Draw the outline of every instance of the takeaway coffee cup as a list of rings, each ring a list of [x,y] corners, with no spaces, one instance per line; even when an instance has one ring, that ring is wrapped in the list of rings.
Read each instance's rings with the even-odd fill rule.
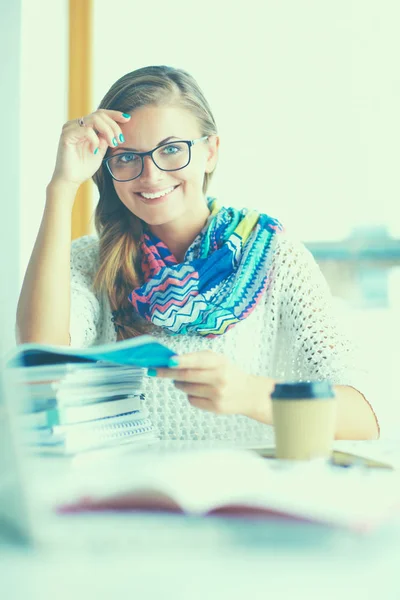
[[[331,454],[335,431],[336,421],[336,400],[334,392],[330,383],[326,381],[313,381],[309,382],[277,383],[271,396],[276,445],[276,458],[291,460],[306,460],[318,458],[329,458]]]

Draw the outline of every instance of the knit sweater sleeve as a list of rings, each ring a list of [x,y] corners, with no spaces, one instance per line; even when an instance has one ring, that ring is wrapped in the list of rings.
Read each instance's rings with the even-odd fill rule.
[[[288,358],[294,366],[295,372],[300,374],[302,380],[319,380],[326,379],[335,385],[348,385],[362,393],[374,412],[379,426],[375,402],[376,394],[375,389],[376,385],[371,375],[361,362],[361,354],[355,340],[345,329],[336,309],[327,283],[319,267],[311,253],[301,242],[290,238],[285,234],[280,234],[274,253],[274,269],[279,276],[280,310],[281,327],[288,342],[287,347],[292,356]]]
[[[71,346],[80,347],[87,347],[95,344],[98,336],[99,323],[101,316],[101,308],[99,300],[93,290],[93,282],[98,266],[98,239],[94,236],[85,236],[73,241],[71,245],[70,275],[71,279],[70,336]]]

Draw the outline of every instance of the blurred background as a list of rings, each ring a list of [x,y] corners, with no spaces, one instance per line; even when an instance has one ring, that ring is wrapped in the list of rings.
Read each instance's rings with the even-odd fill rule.
[[[41,220],[47,184],[52,174],[62,123],[95,109],[112,83],[124,73],[149,64],[166,64],[186,69],[197,79],[212,107],[221,138],[220,159],[210,191],[223,205],[250,206],[280,219],[290,233],[301,239],[315,256],[331,288],[339,314],[361,348],[365,362],[382,384],[382,396],[390,397],[390,410],[398,414],[395,375],[400,356],[397,338],[400,327],[400,234],[399,203],[400,73],[398,68],[400,5],[398,0],[338,0],[329,3],[318,0],[249,0],[239,8],[224,0],[136,2],[125,0],[112,4],[106,0],[20,0],[4,5],[0,40],[7,83],[0,98],[1,113],[6,122],[0,156],[2,168],[2,299],[8,299],[10,330],[2,335],[11,344],[16,299]],[[73,238],[94,230],[91,217],[98,197],[91,183],[75,204]]]

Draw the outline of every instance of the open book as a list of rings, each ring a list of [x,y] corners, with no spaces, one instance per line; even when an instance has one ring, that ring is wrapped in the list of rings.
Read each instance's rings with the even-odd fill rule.
[[[75,348],[67,346],[44,345],[35,343],[19,345],[9,358],[8,366],[14,367],[23,366],[30,366],[51,365],[63,363],[106,361],[119,364],[145,368],[154,367],[166,367],[170,358],[175,354],[171,349],[157,341],[155,337],[148,335],[144,335],[122,341],[85,348]]]
[[[356,467],[345,469],[318,462],[297,463],[267,460],[247,450],[210,450],[157,453],[141,453],[102,469],[100,474],[98,464],[95,473],[91,478],[86,471],[70,493],[70,502],[61,502],[57,511],[65,513],[87,510],[156,510],[180,511],[190,515],[222,514],[257,515],[278,515],[363,531],[369,530],[400,509],[400,484],[399,475],[392,471],[379,470],[373,471]]]

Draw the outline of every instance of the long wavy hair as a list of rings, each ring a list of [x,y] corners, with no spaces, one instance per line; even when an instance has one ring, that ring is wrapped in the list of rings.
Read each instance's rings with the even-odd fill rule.
[[[143,222],[126,208],[118,197],[108,170],[102,166],[92,177],[99,191],[99,199],[95,214],[95,226],[99,239],[100,248],[99,257],[99,267],[94,280],[94,289],[99,293],[104,293],[108,296],[118,340],[127,339],[141,334],[154,332],[157,327],[137,315],[128,299],[129,292],[143,284],[143,278],[139,243],[143,230]],[[195,79],[184,70],[162,65],[143,67],[125,75],[115,82],[102,100],[98,108],[109,109],[130,113],[140,107],[151,105],[174,105],[189,110],[197,119],[200,126],[201,136],[217,134],[217,127],[209,105]],[[202,190],[206,195],[213,173],[204,173]]]

